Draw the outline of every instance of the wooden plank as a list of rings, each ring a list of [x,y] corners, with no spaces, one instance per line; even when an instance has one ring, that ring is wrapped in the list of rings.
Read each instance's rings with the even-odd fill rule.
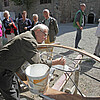
[[[68,81],[68,77],[64,76],[66,75],[64,73],[56,82],[53,86],[52,89],[54,89],[60,91],[65,83],[66,81],[67,79]]]
[[[76,95],[68,94],[64,92],[58,91],[54,89],[50,88],[48,88],[46,92],[43,94],[45,95],[56,100],[100,100],[100,96],[98,97],[81,97],[80,95]],[[45,98],[45,100],[46,100],[46,99]]]
[[[67,72],[67,74],[64,73],[63,75],[56,81],[56,83],[53,85],[53,87],[52,87],[53,89],[60,91],[69,79],[69,76],[71,76],[72,75],[72,72]],[[81,60],[75,60],[76,63],[75,66],[72,67],[77,67]],[[82,59],[82,55],[79,55],[76,57],[76,59]],[[67,74],[69,74],[67,75]],[[69,76],[68,75],[69,75]]]
[[[37,49],[39,50],[44,49],[44,50],[48,48],[46,47],[39,47],[39,44]],[[60,45],[60,42],[56,42],[54,43],[50,43],[53,45]],[[49,48],[51,48],[50,46]]]
[[[45,95],[56,100],[83,100],[81,96],[77,95],[74,95],[74,96],[70,94],[69,94],[59,91],[56,90],[51,88],[47,88],[49,89],[43,94]],[[45,100],[46,100],[46,99],[45,98]]]
[[[38,44],[38,48],[42,48],[40,47],[44,48],[55,47],[63,48],[75,51],[83,54],[94,59],[99,62],[100,62],[100,58],[96,56],[85,51],[80,49],[78,49],[71,47],[61,45],[51,44]]]

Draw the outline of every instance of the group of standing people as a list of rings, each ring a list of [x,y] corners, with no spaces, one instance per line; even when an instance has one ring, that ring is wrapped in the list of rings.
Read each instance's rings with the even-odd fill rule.
[[[8,11],[5,11],[4,14],[5,18],[3,21],[3,22],[5,29],[5,33],[7,36],[7,38],[11,36],[13,32],[16,36],[12,39],[10,38],[8,43],[4,46],[1,48],[0,53],[0,92],[6,100],[21,100],[20,97],[19,92],[18,81],[16,77],[15,73],[20,70],[21,66],[27,61],[31,64],[43,63],[48,65],[50,67],[53,65],[65,65],[65,60],[64,58],[60,58],[53,60],[45,60],[40,58],[39,52],[37,48],[37,46],[39,43],[43,43],[43,41],[45,41],[48,37],[48,42],[51,43],[55,41],[57,33],[58,33],[58,25],[56,19],[55,19],[49,15],[49,10],[47,9],[46,8],[43,12],[45,19],[44,21],[40,23],[38,20],[38,16],[37,14],[33,14],[33,18],[34,22],[32,24],[30,19],[26,18],[27,14],[27,12],[25,11],[23,11],[22,16],[23,17],[18,20],[18,25],[19,35],[17,35],[15,31],[16,31],[16,27],[14,22],[13,19],[10,18],[10,15]],[[51,36],[52,32],[54,32],[53,35],[52,34]],[[11,31],[12,28],[12,33]]]
[[[9,42],[14,36],[15,36],[24,32],[29,31],[36,25],[41,24],[46,24],[44,25],[48,26],[49,30],[49,35],[48,33],[47,40],[46,39],[45,43],[54,43],[55,39],[56,39],[56,35],[57,35],[59,29],[58,28],[57,20],[54,18],[50,16],[50,13],[48,9],[44,9],[43,12],[44,20],[40,22],[38,18],[38,14],[33,14],[33,22],[28,18],[27,17],[27,12],[25,11],[23,11],[21,17],[23,18],[19,18],[17,22],[18,26],[18,30],[17,27],[16,28],[15,23],[11,17],[10,16],[9,12],[7,11],[8,10],[4,11],[4,15],[5,19],[3,21],[4,30],[4,34],[7,38]]]

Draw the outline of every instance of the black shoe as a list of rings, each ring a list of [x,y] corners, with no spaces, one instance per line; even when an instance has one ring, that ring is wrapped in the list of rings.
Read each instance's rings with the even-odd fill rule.
[[[97,56],[95,53],[93,54]]]
[[[96,56],[99,57],[100,59],[100,56]]]
[[[77,48],[79,47],[74,47]]]
[[[97,56],[95,52],[94,55],[100,58],[100,56],[98,54]]]
[[[78,47],[76,48],[81,49],[82,49],[84,48]]]

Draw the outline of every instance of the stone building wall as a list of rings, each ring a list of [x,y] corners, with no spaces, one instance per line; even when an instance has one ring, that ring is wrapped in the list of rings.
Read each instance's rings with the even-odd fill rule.
[[[73,3],[72,8],[73,6],[72,10],[72,14],[71,19],[73,19],[75,15],[75,12],[80,8],[79,5],[81,3],[85,3],[86,4],[86,8],[85,12],[87,21],[88,23],[88,16],[90,13],[94,14],[94,23],[98,23],[97,22],[100,17],[100,0],[76,0],[78,1],[74,0],[72,1]]]
[[[17,6],[14,4],[15,3],[9,0],[10,1],[9,5],[10,6],[4,7],[4,5],[3,1],[5,0],[0,0],[0,4],[2,5],[0,10],[2,11],[7,10],[11,12],[12,11],[16,13],[16,17],[18,14],[18,13],[22,13],[23,9],[24,10],[28,11],[28,16],[32,21],[32,15],[33,13],[37,13],[39,15],[39,19],[40,21],[44,19],[43,14],[43,9],[47,8],[48,9],[49,9],[53,16],[54,17],[57,19],[58,23],[62,22],[63,23],[72,22],[74,18],[75,14],[78,10],[80,7],[79,5],[81,1],[82,2],[86,3],[86,12],[85,10],[87,21],[88,19],[88,17],[90,13],[92,13],[95,15],[95,19],[96,23],[99,17],[100,19],[100,0],[51,0],[51,3],[44,4],[40,4],[40,0],[33,0],[33,2],[30,6],[28,10],[27,9],[25,5]]]
[[[44,19],[43,14],[43,9],[47,8],[47,9],[51,10],[49,11],[53,13],[53,2],[52,3],[44,4],[40,4],[40,0],[34,0],[31,7],[30,6],[29,13],[30,19],[32,19],[33,12],[34,13],[39,15],[39,19],[40,21]],[[52,0],[52,1],[53,1],[53,0]]]
[[[17,17],[19,13],[22,13],[23,9],[26,10],[26,7],[23,5],[20,6],[16,5],[15,4],[15,3],[9,0],[9,6],[5,7],[4,4],[4,0],[1,0],[2,4],[1,2],[2,6],[2,11],[8,10],[10,12],[15,12],[15,17]]]
[[[0,0],[0,11],[2,11],[2,0]]]
[[[95,17],[95,22],[97,22],[97,21],[100,17],[100,0],[85,0],[86,5],[87,5],[86,9],[85,13],[86,11],[87,21],[88,19],[88,15],[91,13],[93,13]]]

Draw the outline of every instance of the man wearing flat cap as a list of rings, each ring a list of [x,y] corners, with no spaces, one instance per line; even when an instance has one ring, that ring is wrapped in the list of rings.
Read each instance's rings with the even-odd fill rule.
[[[84,25],[85,27],[85,14],[84,13],[86,6],[84,3],[81,3],[80,6],[80,10],[77,11],[74,19],[73,26],[77,28],[77,30],[75,42],[75,48],[81,48],[79,47],[78,46],[79,42],[81,39],[81,35],[83,28]]]

